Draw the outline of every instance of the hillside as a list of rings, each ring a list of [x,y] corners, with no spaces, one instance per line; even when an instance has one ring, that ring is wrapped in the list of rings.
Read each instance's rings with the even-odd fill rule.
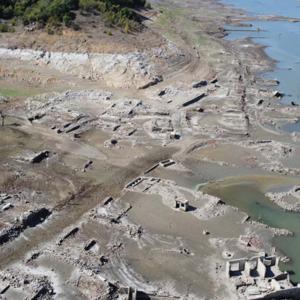
[[[50,34],[62,25],[72,28],[76,30],[80,29],[80,25],[76,21],[78,14],[85,15],[96,15],[100,14],[107,26],[114,26],[121,27],[127,32],[134,29],[137,29],[140,23],[140,18],[135,9],[145,8],[146,4],[145,0],[53,0],[3,0],[0,5],[1,31],[12,31],[14,26],[20,21],[25,25],[36,24],[34,25],[42,28],[46,27]]]

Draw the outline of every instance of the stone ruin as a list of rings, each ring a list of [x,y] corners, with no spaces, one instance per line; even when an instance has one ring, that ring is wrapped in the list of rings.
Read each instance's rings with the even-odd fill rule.
[[[290,280],[289,274],[286,272],[281,272],[278,265],[280,258],[275,256],[268,256],[265,254],[253,257],[248,259],[247,258],[235,259],[231,260],[226,263],[226,274],[229,279],[234,282],[235,287],[241,299],[253,300],[266,299],[300,299],[300,286],[294,286]]]
[[[166,168],[170,166],[175,164],[176,163],[175,161],[171,159],[166,159],[168,160],[164,160],[159,163],[159,165]]]
[[[188,211],[189,207],[189,203],[188,200],[176,198],[174,201],[174,208],[177,210],[186,211],[184,212]]]

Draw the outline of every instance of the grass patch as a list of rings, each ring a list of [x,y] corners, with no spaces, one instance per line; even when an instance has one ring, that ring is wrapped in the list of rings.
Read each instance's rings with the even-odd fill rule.
[[[194,39],[194,43],[197,45],[204,45],[206,44],[208,40],[207,37],[201,34],[198,35],[200,36],[198,36]]]
[[[39,94],[39,90],[35,89],[29,89],[31,90],[25,89],[18,89],[12,88],[0,87],[0,95],[6,97],[28,97],[33,96]]]
[[[158,19],[158,21],[159,25],[164,26],[168,25],[175,22],[182,14],[182,9],[175,8],[173,9],[168,8],[164,7],[160,7],[159,10],[161,14],[160,15]]]
[[[193,19],[193,13],[191,10],[184,8],[174,8],[161,5],[156,7],[160,11],[160,15],[157,19],[157,23],[164,33],[167,38],[174,41],[178,41],[179,38],[181,38],[181,42],[186,43],[186,41],[191,41],[194,46],[204,46],[208,43],[208,39],[206,35],[201,33],[201,26],[197,19]]]

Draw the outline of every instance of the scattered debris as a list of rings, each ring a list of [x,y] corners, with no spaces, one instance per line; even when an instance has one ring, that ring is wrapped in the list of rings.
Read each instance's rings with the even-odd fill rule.
[[[202,81],[195,83],[191,86],[194,88],[200,88],[208,85],[208,82],[206,80],[202,80]]]
[[[5,211],[9,209],[14,207],[14,205],[10,203],[5,204],[2,208],[2,211]]]
[[[181,134],[179,132],[173,131],[172,133],[171,131],[170,138],[171,139],[179,140],[181,138]]]
[[[288,272],[282,273],[279,268],[278,265],[280,258],[275,256],[268,256],[265,254],[261,256],[256,256],[249,259],[245,258],[231,260],[226,263],[226,274],[228,278],[232,279],[239,294],[244,296],[247,300],[264,299],[282,299],[291,298],[295,299],[300,297],[300,286],[295,286],[291,283]]]
[[[86,162],[83,167],[82,172],[86,172],[86,171],[93,163],[94,162],[90,160]]]
[[[100,262],[101,266],[102,266],[108,263],[109,261],[109,259],[105,256],[101,256],[100,258]]]
[[[257,236],[255,235],[254,237],[253,235],[251,236],[241,235],[243,236],[240,236],[239,240],[241,244],[248,248],[253,248],[251,249],[256,250],[258,251],[264,248],[263,245],[264,247],[262,240]]]
[[[39,113],[35,114],[35,115],[28,118],[29,121],[32,122],[36,120],[42,119],[45,115],[46,117],[46,113]]]
[[[31,299],[32,300],[36,300],[48,298],[55,294],[54,290],[50,283],[48,282],[46,283],[44,283],[37,292]]]
[[[126,215],[128,211],[132,209],[132,206],[129,204],[128,203],[128,207],[124,209],[115,217],[111,219],[111,223],[117,223],[115,224],[119,223],[121,218]]]
[[[137,89],[146,89],[159,83],[163,81],[163,77],[160,75],[159,75],[155,77],[149,82],[144,85],[141,86]]]
[[[179,249],[181,254],[187,255],[191,255],[191,251],[189,249],[180,247],[180,249]]]

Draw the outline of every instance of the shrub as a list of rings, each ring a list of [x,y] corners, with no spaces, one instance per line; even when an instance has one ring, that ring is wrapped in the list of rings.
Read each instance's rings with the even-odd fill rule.
[[[16,18],[13,18],[11,21],[11,25],[14,26],[18,25],[17,24],[17,22]]]
[[[21,18],[25,25],[36,22],[43,26],[47,26],[47,31],[52,32],[49,28],[57,27],[62,23],[68,26],[74,26],[74,20],[76,16],[74,12],[79,9],[84,12],[98,12],[102,14],[106,25],[111,26],[118,26],[123,28],[127,32],[134,28],[140,21],[136,13],[133,12],[132,8],[146,7],[146,0],[0,0],[0,18],[5,19]]]
[[[9,32],[9,26],[7,24],[1,23],[0,26],[0,32],[4,33]]]
[[[81,9],[85,11],[88,11],[89,12],[94,10],[97,9],[98,5],[97,1],[95,0],[80,0],[79,3],[80,10]]]

